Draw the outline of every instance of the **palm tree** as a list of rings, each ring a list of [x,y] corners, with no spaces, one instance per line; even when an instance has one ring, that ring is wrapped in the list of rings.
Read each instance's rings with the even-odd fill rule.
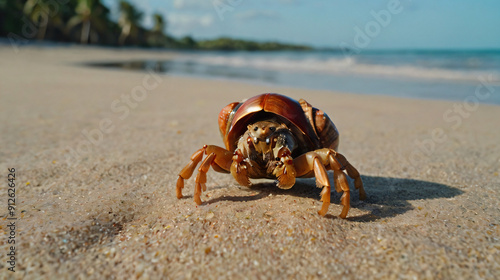
[[[157,13],[153,15],[153,20],[154,24],[152,29],[150,31],[148,37],[148,43],[150,46],[159,47],[165,46],[167,42],[167,37],[166,37],[164,32],[166,23],[162,15]]]
[[[153,33],[161,35],[164,35],[164,32],[166,23],[162,15],[158,13],[157,13],[153,15],[154,27],[153,25],[152,31]]]
[[[23,16],[23,11],[24,3],[17,1],[0,1],[0,37],[7,37],[10,33],[18,34],[22,34],[22,27],[24,23],[22,20]]]
[[[106,29],[107,18],[107,8],[102,5],[99,0],[78,0],[78,4],[77,4],[75,9],[76,15],[69,19],[67,26],[68,30],[73,28],[75,26],[81,24],[82,28],[80,38],[80,42],[85,45],[89,40],[91,33],[93,24],[95,30],[96,29],[102,31]]]
[[[139,27],[139,23],[143,16],[143,13],[138,10],[132,5],[128,2],[123,0],[120,3],[120,10],[121,14],[118,23],[122,29],[119,39],[119,44],[122,45],[126,42],[125,41],[129,36],[135,41]]]
[[[51,13],[52,5],[48,1],[44,0],[28,0],[24,5],[23,10],[24,14],[37,26],[37,38],[42,41],[45,37],[48,26],[51,20],[57,23],[61,23],[59,12],[55,14]]]

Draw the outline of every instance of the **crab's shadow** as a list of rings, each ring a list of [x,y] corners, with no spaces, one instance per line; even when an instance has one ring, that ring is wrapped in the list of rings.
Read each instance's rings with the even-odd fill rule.
[[[461,190],[442,184],[420,180],[371,176],[361,176],[363,181],[367,196],[366,201],[360,201],[358,191],[353,188],[352,180],[349,181],[351,188],[351,207],[367,211],[370,213],[357,216],[348,217],[348,219],[354,221],[367,222],[389,217],[393,217],[404,213],[414,208],[409,201],[413,200],[428,199],[450,198],[462,194]],[[291,189],[285,190],[277,188],[274,183],[270,182],[254,184],[249,188],[241,188],[260,192],[256,195],[240,196],[226,196],[210,199],[206,204],[211,204],[220,201],[249,201],[262,199],[270,194],[277,195],[288,195],[318,199],[320,198],[321,189],[315,187],[315,178],[310,179],[298,179],[296,183]],[[339,204],[341,194],[337,194],[334,190],[332,194],[331,202],[335,204]],[[335,216],[328,215],[326,217],[335,218]]]

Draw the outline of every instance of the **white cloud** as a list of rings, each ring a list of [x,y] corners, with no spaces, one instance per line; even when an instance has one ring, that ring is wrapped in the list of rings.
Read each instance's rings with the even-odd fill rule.
[[[280,17],[278,13],[273,11],[249,10],[247,11],[246,11],[235,14],[235,17],[240,20],[254,20],[273,19],[277,19]]]
[[[207,8],[213,9],[212,1],[210,0],[174,0],[173,4],[174,8],[178,9],[191,10],[204,10],[209,9]]]
[[[202,28],[206,28],[212,26],[214,23],[214,17],[208,14],[199,16],[199,15],[188,14],[176,13],[171,13],[167,16],[169,24],[169,31],[176,35],[183,35],[193,33],[195,29]]]
[[[299,4],[302,1],[298,0],[278,0],[279,3],[289,5]]]

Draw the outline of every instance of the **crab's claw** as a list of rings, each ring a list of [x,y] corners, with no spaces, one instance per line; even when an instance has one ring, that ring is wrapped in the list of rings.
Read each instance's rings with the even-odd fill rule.
[[[273,175],[276,176],[278,182],[277,185],[280,188],[284,189],[288,189],[292,187],[295,183],[296,176],[296,172],[290,150],[286,147],[282,147],[278,152],[276,157],[277,161],[273,163],[275,166],[273,171]]]
[[[236,150],[233,156],[232,163],[230,167],[230,171],[233,176],[238,183],[243,186],[250,186],[251,183],[248,176],[248,168],[249,168],[246,162],[244,162],[244,158],[240,150]]]

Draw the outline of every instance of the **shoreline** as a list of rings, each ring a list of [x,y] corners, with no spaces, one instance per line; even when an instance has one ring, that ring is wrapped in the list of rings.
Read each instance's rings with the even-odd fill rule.
[[[192,73],[184,72],[188,64],[195,63],[201,57],[220,54],[232,55],[240,53],[251,55],[259,52],[184,51],[180,50],[151,49],[135,47],[125,48],[106,46],[86,46],[66,44],[61,47],[57,44],[47,46],[38,44],[21,47],[21,49],[78,49],[98,53],[102,51],[109,53],[110,57],[99,57],[89,62],[93,64],[116,64],[134,62],[144,62],[155,63],[176,62],[181,64],[180,70],[175,66],[164,74],[179,77],[196,79],[228,81],[264,87],[289,88],[349,93],[363,95],[388,96],[421,100],[476,103],[500,106],[500,99],[496,94],[500,89],[497,75],[478,74],[473,80],[467,79],[440,79],[420,78],[395,74],[396,76],[387,75],[382,73],[373,74],[349,72],[345,73],[306,73],[289,73],[272,70],[269,75],[283,74],[281,78],[276,81],[269,81],[244,76],[252,74],[238,74],[239,69],[231,69],[230,65],[223,66],[227,70],[211,69],[215,72],[224,72],[216,75],[204,73]],[[88,61],[68,61],[79,66],[94,67],[112,70],[122,70],[119,65],[111,66],[103,66],[89,65]],[[309,76],[313,79],[307,82],[295,80],[301,75]],[[202,64],[197,67],[212,67],[218,65]],[[236,76],[244,75],[235,79],[231,71],[236,71]],[[425,75],[432,76],[433,69],[426,69],[430,72]],[[134,56],[130,57],[119,54],[124,52]],[[127,71],[134,70],[129,64]],[[262,70],[254,69],[255,74]],[[183,66],[186,60],[191,62]],[[369,83],[370,87],[362,86]],[[7,42],[1,47],[7,47]],[[145,69],[136,69],[143,72]]]
[[[16,168],[17,229],[16,272],[10,272],[5,262],[0,263],[0,275],[17,279],[58,275],[64,278],[148,277],[153,278],[231,278],[238,275],[253,278],[379,278],[394,279],[406,276],[428,279],[475,278],[499,278],[500,244],[496,236],[500,236],[500,189],[499,132],[495,120],[500,119],[500,107],[482,104],[456,111],[456,102],[421,100],[247,84],[237,82],[154,75],[146,72],[121,71],[75,66],[76,62],[109,58],[172,58],[176,53],[154,54],[141,51],[76,48],[54,49],[26,48],[16,55],[0,47],[0,76],[4,77],[0,90],[0,132],[0,168],[7,177],[8,168]],[[208,171],[207,191],[202,194],[203,205],[193,203],[194,177],[186,181],[183,200],[175,197],[176,176],[194,152],[205,144],[223,145],[218,132],[217,115],[226,104],[264,92],[278,92],[296,99],[303,98],[329,115],[341,133],[340,150],[361,173],[369,200],[361,201],[351,183],[351,209],[346,220],[340,219],[340,194],[333,192],[331,205],[325,218],[316,214],[321,205],[314,179],[300,179],[291,190],[281,190],[265,182],[249,188],[239,186],[230,175]],[[1,238],[0,249],[3,254],[9,253],[7,239]],[[7,237],[6,223],[0,230]],[[451,109],[447,119],[442,117]]]
[[[494,93],[500,90],[498,79],[498,75],[493,72],[472,71],[468,73],[461,70],[439,69],[426,69],[408,66],[400,67],[385,65],[371,65],[358,61],[358,57],[347,58],[342,56],[330,56],[326,62],[317,61],[318,57],[299,53],[290,53],[276,52],[274,56],[268,57],[270,53],[232,52],[177,52],[175,57],[171,60],[141,59],[103,63],[91,65],[110,69],[142,70],[153,65],[166,74],[175,76],[240,82],[245,84],[269,87],[297,88],[307,90],[324,90],[338,92],[349,92],[355,94],[392,96],[396,97],[432,100],[442,100],[460,102],[464,101],[485,104],[500,105],[500,100]],[[352,69],[348,68],[341,70],[337,68],[346,63],[346,60],[353,62]],[[315,62],[320,69],[314,70],[310,69]],[[248,67],[237,66],[242,63],[247,63]],[[393,72],[398,69],[404,73]]]

